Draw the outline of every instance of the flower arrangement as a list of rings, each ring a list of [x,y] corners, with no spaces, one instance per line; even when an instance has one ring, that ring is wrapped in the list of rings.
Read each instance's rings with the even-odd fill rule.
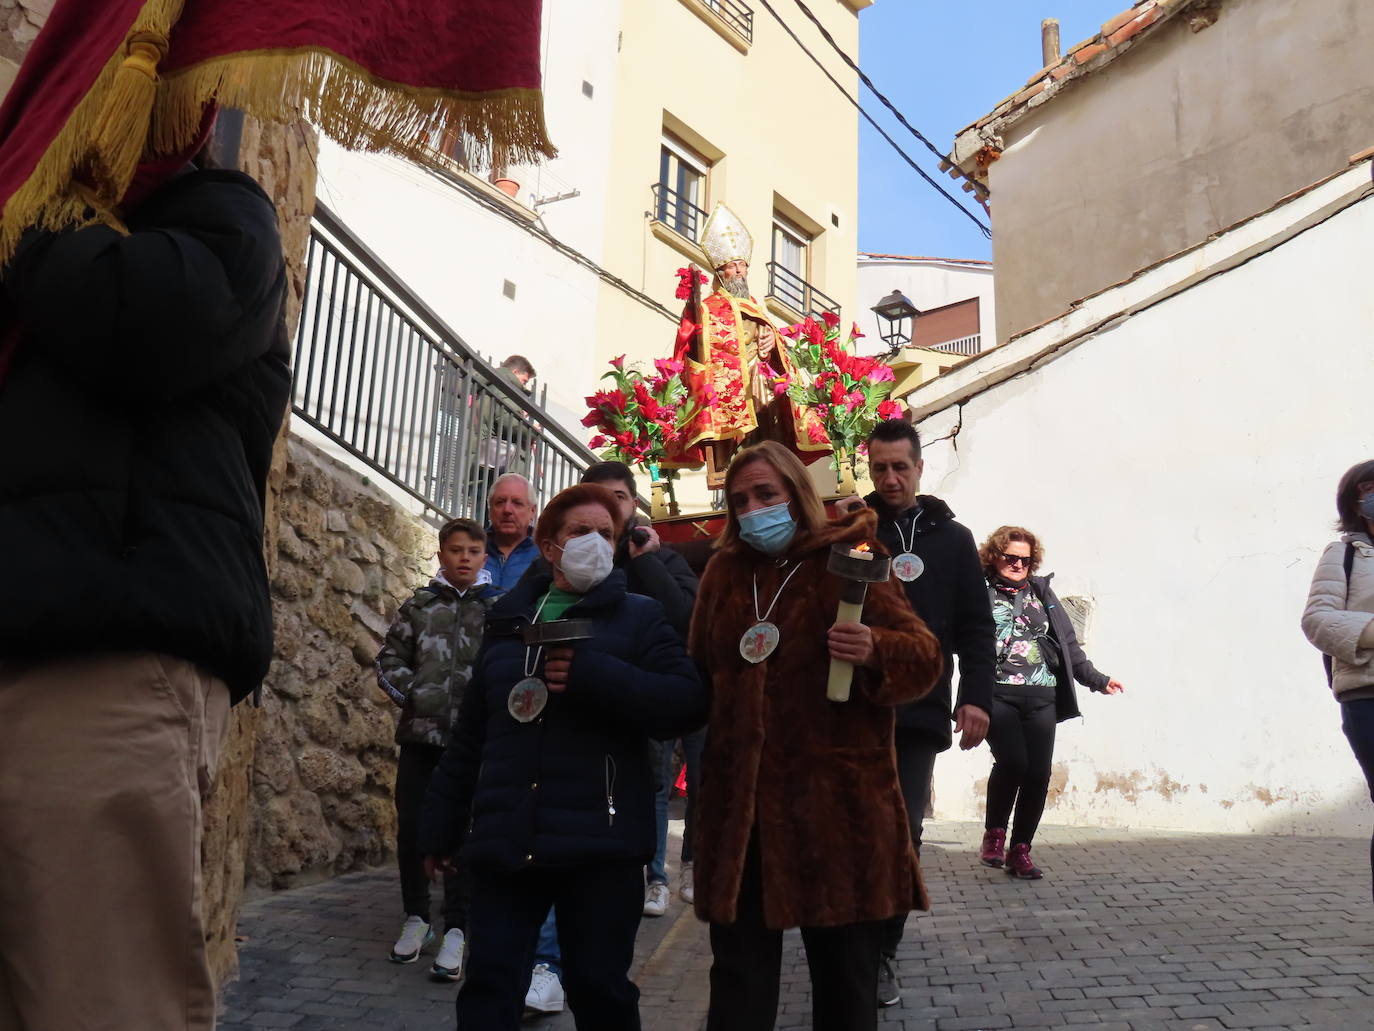
[[[684,378],[684,363],[677,360],[656,359],[654,376],[646,376],[637,370],[625,368],[625,355],[611,361],[612,368],[600,378],[614,381],[611,389],[598,391],[585,399],[589,410],[581,423],[599,432],[588,442],[591,449],[600,449],[604,459],[621,461],[633,466],[648,466],[653,480],[666,479],[670,496],[676,472],[659,468],[669,450],[681,442],[684,432],[700,411],[702,400],[693,397]]]
[[[854,324],[845,343],[840,342],[840,318],[826,311],[820,323],[810,316],[801,323],[780,329],[797,375],[777,377],[773,382],[776,396],[786,395],[793,401],[816,412],[834,449],[833,466],[838,475],[846,462],[853,473],[856,458],[876,423],[903,415],[904,404],[888,398],[896,380],[892,368],[880,359],[861,357],[853,353],[857,340],[864,336]]]

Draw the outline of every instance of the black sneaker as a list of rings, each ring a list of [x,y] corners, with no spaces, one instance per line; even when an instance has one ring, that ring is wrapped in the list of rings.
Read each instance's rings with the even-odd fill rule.
[[[877,1006],[881,1008],[891,1007],[899,1003],[901,998],[892,961],[885,957],[880,962],[878,974],[877,1001]]]

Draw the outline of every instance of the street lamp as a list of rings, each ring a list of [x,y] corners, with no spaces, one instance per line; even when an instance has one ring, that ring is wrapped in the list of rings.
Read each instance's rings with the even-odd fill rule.
[[[880,338],[893,352],[910,344],[913,338],[914,324],[920,312],[911,301],[898,290],[895,290],[871,309],[878,316]]]

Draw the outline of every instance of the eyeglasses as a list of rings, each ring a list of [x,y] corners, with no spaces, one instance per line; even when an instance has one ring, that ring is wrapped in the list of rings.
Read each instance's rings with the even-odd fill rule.
[[[1004,553],[1001,556],[1001,561],[1010,566],[1023,565],[1029,568],[1031,561],[1030,556],[1013,555]]]

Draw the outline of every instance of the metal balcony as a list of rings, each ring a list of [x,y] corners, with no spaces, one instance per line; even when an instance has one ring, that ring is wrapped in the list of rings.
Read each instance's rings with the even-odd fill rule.
[[[654,197],[654,218],[688,240],[697,243],[708,216],[705,210],[697,206],[683,196],[661,182],[653,185],[652,190]]]
[[[791,270],[776,262],[769,262],[767,266],[768,272],[768,295],[778,300],[803,317],[809,316],[820,318],[823,312],[839,314],[840,308],[837,302],[807,282]]]

